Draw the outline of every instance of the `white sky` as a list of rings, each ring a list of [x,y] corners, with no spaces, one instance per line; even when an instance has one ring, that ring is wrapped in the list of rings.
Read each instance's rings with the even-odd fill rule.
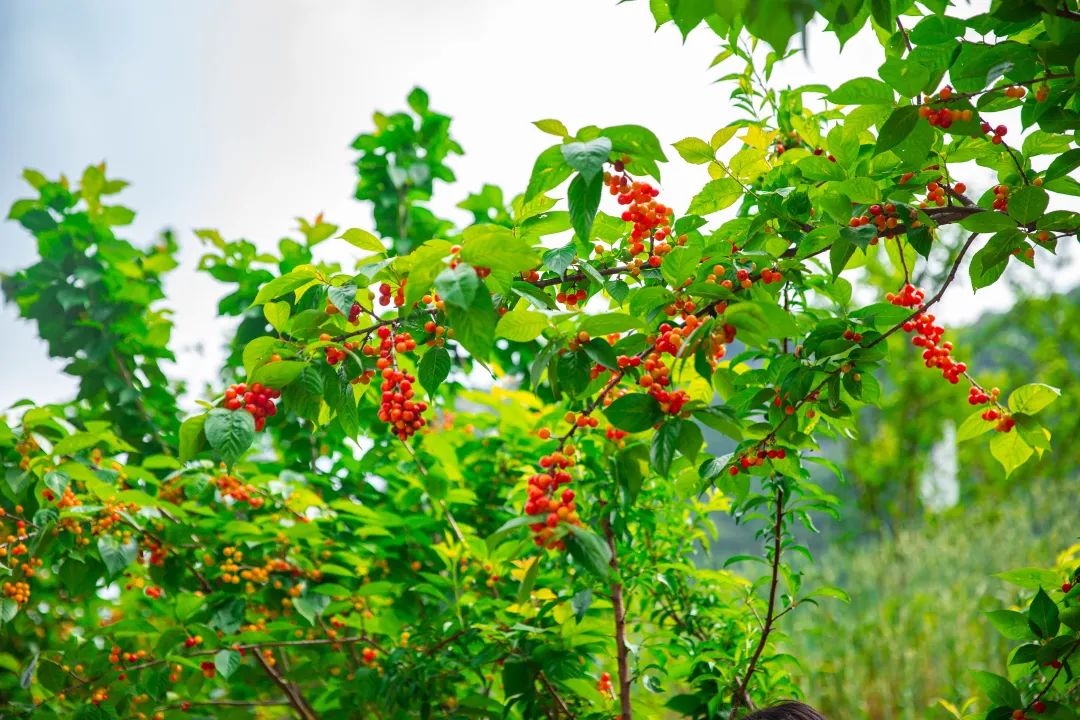
[[[335,224],[372,228],[368,207],[354,201],[353,137],[371,126],[372,111],[402,109],[406,93],[417,83],[429,91],[434,109],[454,117],[453,133],[467,153],[451,161],[460,183],[438,188],[436,211],[465,220],[452,206],[487,181],[502,186],[509,197],[524,188],[535,156],[555,140],[531,126],[533,120],[555,116],[571,127],[636,123],[652,128],[666,145],[692,134],[704,138],[739,115],[726,101],[730,86],[712,84],[720,72],[706,68],[717,51],[717,39],[709,31],[697,30],[685,45],[671,24],[655,35],[646,1],[617,6],[613,0],[397,0],[307,1],[301,0],[64,1],[4,0],[0,14],[0,207],[28,194],[18,175],[27,166],[77,177],[85,165],[107,159],[111,174],[134,183],[120,198],[140,214],[123,235],[144,244],[166,226],[179,232],[182,265],[168,283],[169,305],[176,310],[177,374],[198,385],[214,377],[227,324],[215,320],[215,304],[226,288],[193,270],[202,249],[190,230],[215,226],[228,238],[244,237],[268,248],[295,229],[295,216],[312,217],[321,210]],[[0,309],[0,334],[4,335],[0,408],[23,396],[42,402],[68,398],[74,385],[10,304]],[[873,75],[883,59],[878,43],[866,33],[852,40],[840,56],[834,36],[812,31],[810,53],[777,67],[775,84],[838,83],[857,75]],[[955,287],[938,315],[951,322],[969,321],[985,308],[1008,305],[1008,292],[988,288],[972,299],[969,288]],[[707,178],[703,167],[684,164],[672,149],[664,174],[664,197],[680,210]],[[0,271],[10,271],[34,261],[33,238],[13,222],[0,223]],[[614,58],[624,58],[630,70],[619,69]],[[1071,271],[1057,285],[1075,281]]]

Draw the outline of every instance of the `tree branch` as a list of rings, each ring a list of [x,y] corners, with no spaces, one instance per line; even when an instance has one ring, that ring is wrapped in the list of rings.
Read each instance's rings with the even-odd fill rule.
[[[279,673],[273,667],[260,652],[255,652],[255,657],[266,673],[271,679],[285,694],[289,698],[289,702],[303,720],[317,720],[317,717],[295,685],[287,680]]]
[[[781,553],[783,526],[783,503],[784,495],[782,487],[778,484],[776,490],[776,513],[773,528],[773,543],[771,563],[771,575],[767,611],[759,640],[746,671],[733,697],[733,706],[728,720],[734,720],[738,711],[743,704],[749,702],[747,691],[749,683],[765,648],[776,619],[775,611]]]
[[[558,708],[564,715],[572,720],[576,717],[569,708],[555,687],[540,669],[537,676],[547,692],[554,700]]]
[[[618,578],[619,571],[614,534],[609,519],[605,519],[603,524],[605,535],[611,554],[610,566],[616,577],[611,586],[611,599],[615,621],[615,634],[619,682],[620,720],[632,720],[631,691],[631,681],[628,662],[628,649],[626,643],[625,608],[622,583]]]

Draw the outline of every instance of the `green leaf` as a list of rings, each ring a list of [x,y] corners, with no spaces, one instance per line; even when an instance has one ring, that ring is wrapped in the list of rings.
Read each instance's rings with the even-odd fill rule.
[[[301,266],[285,274],[271,280],[261,287],[251,306],[258,305],[277,298],[285,294],[293,291],[311,282],[317,276],[314,268],[310,266]]]
[[[286,324],[291,314],[291,308],[288,302],[280,301],[282,302],[268,302],[263,305],[263,312],[266,319],[275,330],[279,332],[284,332],[286,328]]]
[[[109,579],[117,576],[135,560],[138,554],[137,545],[132,541],[123,544],[115,537],[111,535],[103,535],[98,538],[97,547],[100,556],[106,568]]]
[[[988,697],[993,705],[998,705],[1013,708],[1023,707],[1023,703],[1019,692],[1008,679],[995,674],[983,671],[974,671],[973,674],[978,685]]]
[[[549,324],[548,318],[541,313],[533,312],[520,306],[513,311],[507,313],[500,318],[496,328],[496,335],[516,342],[527,342],[533,340],[542,334],[543,330],[547,328]]]
[[[532,122],[537,128],[546,133],[561,137],[567,137],[569,132],[565,125],[560,121],[555,119],[545,119]]]
[[[446,268],[435,278],[434,287],[440,297],[446,304],[459,308],[470,308],[480,287],[481,283],[473,267],[466,264],[460,264],[453,268]]]
[[[315,593],[310,593],[293,598],[293,608],[312,625],[315,625],[315,618],[322,615],[329,603],[331,599],[327,596]]]
[[[378,253],[385,253],[386,249],[382,242],[373,234],[365,230],[357,228],[351,228],[343,232],[339,237],[347,242],[360,249]]]
[[[20,674],[20,687],[23,689],[29,689],[32,684],[33,680],[40,656],[40,653],[35,653]]]
[[[992,211],[986,211],[969,215],[958,222],[963,228],[972,232],[987,233],[994,233],[1016,228],[1016,221],[1003,213]]]
[[[966,27],[962,20],[946,15],[931,14],[919,21],[909,33],[909,39],[917,45],[933,45],[951,43],[954,39],[963,35]]]
[[[309,364],[301,361],[284,361],[269,362],[256,368],[249,379],[253,383],[260,383],[269,388],[278,389],[283,388],[297,378]]]
[[[682,427],[682,421],[675,419],[670,419],[661,425],[653,435],[650,452],[650,462],[655,470],[664,477],[669,477],[670,467],[675,456]]]
[[[587,528],[571,525],[567,525],[569,532],[566,539],[569,550],[575,562],[579,563],[589,572],[601,580],[606,579],[610,573],[611,551],[605,541],[599,536]]]
[[[535,268],[540,262],[535,250],[524,240],[516,236],[508,228],[487,224],[481,224],[467,227],[463,233],[464,239],[459,258],[475,267],[485,267],[494,270],[514,273]]]
[[[330,302],[346,317],[350,314],[357,292],[356,286],[350,283],[339,286],[332,285],[327,287],[327,296]]]
[[[615,333],[620,333],[644,328],[641,320],[631,315],[613,312],[585,316],[578,327],[593,337],[597,337]]]
[[[577,258],[577,246],[572,242],[562,247],[549,250],[543,254],[542,259],[544,266],[561,277]]]
[[[695,137],[688,137],[673,144],[673,146],[684,160],[693,164],[705,164],[711,162],[715,159],[715,152],[712,146],[703,140]],[[734,134],[734,128],[731,133]]]
[[[573,168],[567,163],[562,151],[562,145],[554,145],[543,151],[538,157],[534,165],[526,191],[524,199],[526,203],[533,198],[560,185],[573,173]]]
[[[206,436],[210,445],[228,466],[232,466],[252,444],[255,434],[255,426],[253,417],[243,409],[232,411],[222,408],[216,408],[208,412],[204,427]]]
[[[179,432],[179,458],[182,463],[192,460],[200,452],[206,441],[204,427],[207,417],[206,413],[189,417],[182,423]]]
[[[658,401],[649,394],[639,393],[632,393],[621,396],[615,400],[603,410],[605,415],[611,424],[620,429],[630,432],[639,432],[649,429],[662,419],[662,412]]]
[[[418,378],[421,384],[430,396],[434,394],[441,383],[445,381],[449,374],[452,366],[452,362],[449,352],[441,347],[434,347],[422,356],[418,364]]]
[[[238,651],[225,649],[216,653],[214,657],[214,665],[217,672],[222,678],[227,679],[232,676],[241,664],[241,656]]]
[[[861,77],[846,81],[826,96],[826,100],[838,105],[856,105],[879,104],[892,105],[894,101],[894,96],[890,87],[882,81],[867,77]]]
[[[571,222],[573,228],[578,238],[586,242],[590,240],[592,227],[599,205],[603,186],[602,179],[598,176],[593,178],[591,182],[587,182],[583,175],[579,174],[571,181],[567,197]]]
[[[1060,610],[1060,621],[1074,631],[1080,631],[1080,606],[1076,605]]]
[[[1028,617],[1034,627],[1042,638],[1050,638],[1055,637],[1060,627],[1059,612],[1057,606],[1040,586],[1029,608]]]
[[[920,94],[930,80],[930,72],[925,66],[911,59],[891,58],[884,63],[879,69],[879,76],[889,85],[906,97],[913,98]]]
[[[1065,152],[1051,162],[1043,176],[1045,182],[1049,182],[1060,177],[1064,177],[1080,166],[1080,148],[1075,148]]]
[[[985,613],[987,618],[1002,636],[1010,640],[1020,641],[1032,639],[1032,633],[1028,625],[1028,619],[1022,613],[1008,610],[996,610]]]
[[[46,486],[55,494],[57,499],[62,496],[69,485],[70,479],[67,474],[57,471],[51,471],[46,473],[44,480]]]
[[[599,137],[587,142],[573,142],[562,145],[561,150],[567,163],[581,174],[586,183],[591,183],[601,171],[611,152],[612,144],[611,139],[604,137]]]
[[[1037,413],[1058,399],[1061,394],[1060,389],[1042,383],[1032,383],[1015,388],[1010,395],[1008,401],[1008,406],[1012,412],[1031,415]]]
[[[1033,186],[1025,186],[1010,195],[1008,203],[1008,214],[1020,223],[1025,224],[1034,222],[1042,216],[1049,203],[1049,195],[1044,189]]]
[[[1042,586],[1052,587],[1060,581],[1055,572],[1041,568],[1024,568],[995,574],[994,576],[1007,582],[1029,590],[1037,590]]]
[[[561,388],[572,396],[580,395],[588,386],[591,380],[590,373],[592,362],[588,354],[582,351],[566,352],[557,359],[557,369],[558,381]]]
[[[661,273],[671,286],[675,288],[681,288],[686,280],[693,278],[701,261],[701,248],[694,246],[675,247],[671,252],[664,256],[661,268]]]
[[[1024,441],[1019,432],[1012,431],[997,433],[990,443],[991,454],[998,460],[1005,470],[1007,478],[1017,468],[1025,463],[1033,454],[1032,448]]]
[[[983,409],[978,409],[966,418],[957,431],[956,442],[958,443],[978,437],[993,429],[995,423],[989,422],[982,418]]]
[[[486,362],[493,346],[496,323],[495,311],[489,292],[481,291],[477,293],[470,308],[464,309],[447,305],[447,313],[451,326],[454,330],[454,340],[458,342],[475,357],[480,360]]]
[[[692,200],[687,214],[706,215],[728,208],[742,196],[743,189],[739,182],[731,178],[720,178],[709,182],[703,188]]]
[[[888,150],[892,150],[907,138],[920,120],[917,107],[909,105],[897,108],[890,115],[880,129],[873,154],[877,155]]]

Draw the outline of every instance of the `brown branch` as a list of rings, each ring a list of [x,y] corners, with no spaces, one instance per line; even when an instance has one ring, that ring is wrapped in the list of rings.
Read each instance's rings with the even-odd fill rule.
[[[619,682],[620,720],[632,720],[631,691],[631,680],[629,672],[628,651],[626,639],[625,609],[623,587],[618,577],[619,571],[615,539],[609,519],[605,519],[603,523],[605,535],[611,554],[610,566],[615,576],[611,586],[611,599],[615,622],[615,634]]]
[[[530,284],[538,288],[543,288],[569,282],[574,282],[585,279],[591,276],[584,273],[577,273],[577,274],[545,279],[531,282]],[[597,271],[600,275],[605,277],[629,271],[631,266],[625,265],[621,265],[603,269]]]
[[[575,716],[549,679],[545,675],[540,669],[537,676],[547,692],[554,700],[560,711],[567,717],[573,719]]]
[[[1024,708],[1025,712],[1031,710],[1036,701],[1040,700],[1052,687],[1061,673],[1070,657],[1080,648],[1080,639],[1078,639],[1061,659],[1061,663],[1056,669],[1050,679],[1046,684],[1031,700]]]
[[[287,680],[279,673],[273,667],[261,653],[255,652],[255,657],[266,673],[271,679],[285,694],[289,699],[289,703],[298,713],[303,720],[317,720],[317,717],[295,685]]]
[[[773,528],[773,543],[771,563],[771,575],[768,600],[768,605],[763,627],[760,637],[745,674],[738,686],[733,698],[733,705],[728,720],[734,720],[738,711],[744,702],[748,702],[747,688],[758,662],[765,648],[776,619],[775,612],[781,553],[783,526],[783,502],[784,494],[782,488],[778,485],[776,491],[776,513]]]

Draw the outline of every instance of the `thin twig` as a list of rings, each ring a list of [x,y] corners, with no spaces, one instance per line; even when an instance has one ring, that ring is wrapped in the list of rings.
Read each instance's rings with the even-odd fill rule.
[[[547,692],[554,700],[560,711],[569,718],[573,719],[575,716],[554,686],[546,676],[542,670],[539,670],[537,676]]]
[[[614,535],[609,518],[605,518],[603,524],[605,535],[611,554],[610,566],[615,576],[611,586],[611,600],[615,623],[615,634],[619,683],[620,720],[632,720],[631,691],[631,680],[629,672],[628,651],[626,640],[625,608],[622,582],[618,578],[619,569]]]
[[[749,683],[765,648],[776,619],[775,612],[779,575],[783,529],[783,505],[784,493],[782,487],[778,484],[776,490],[776,513],[773,528],[773,543],[771,563],[771,576],[769,590],[767,611],[759,640],[746,671],[733,698],[733,705],[728,720],[734,720],[740,707],[749,700],[747,693]]]

